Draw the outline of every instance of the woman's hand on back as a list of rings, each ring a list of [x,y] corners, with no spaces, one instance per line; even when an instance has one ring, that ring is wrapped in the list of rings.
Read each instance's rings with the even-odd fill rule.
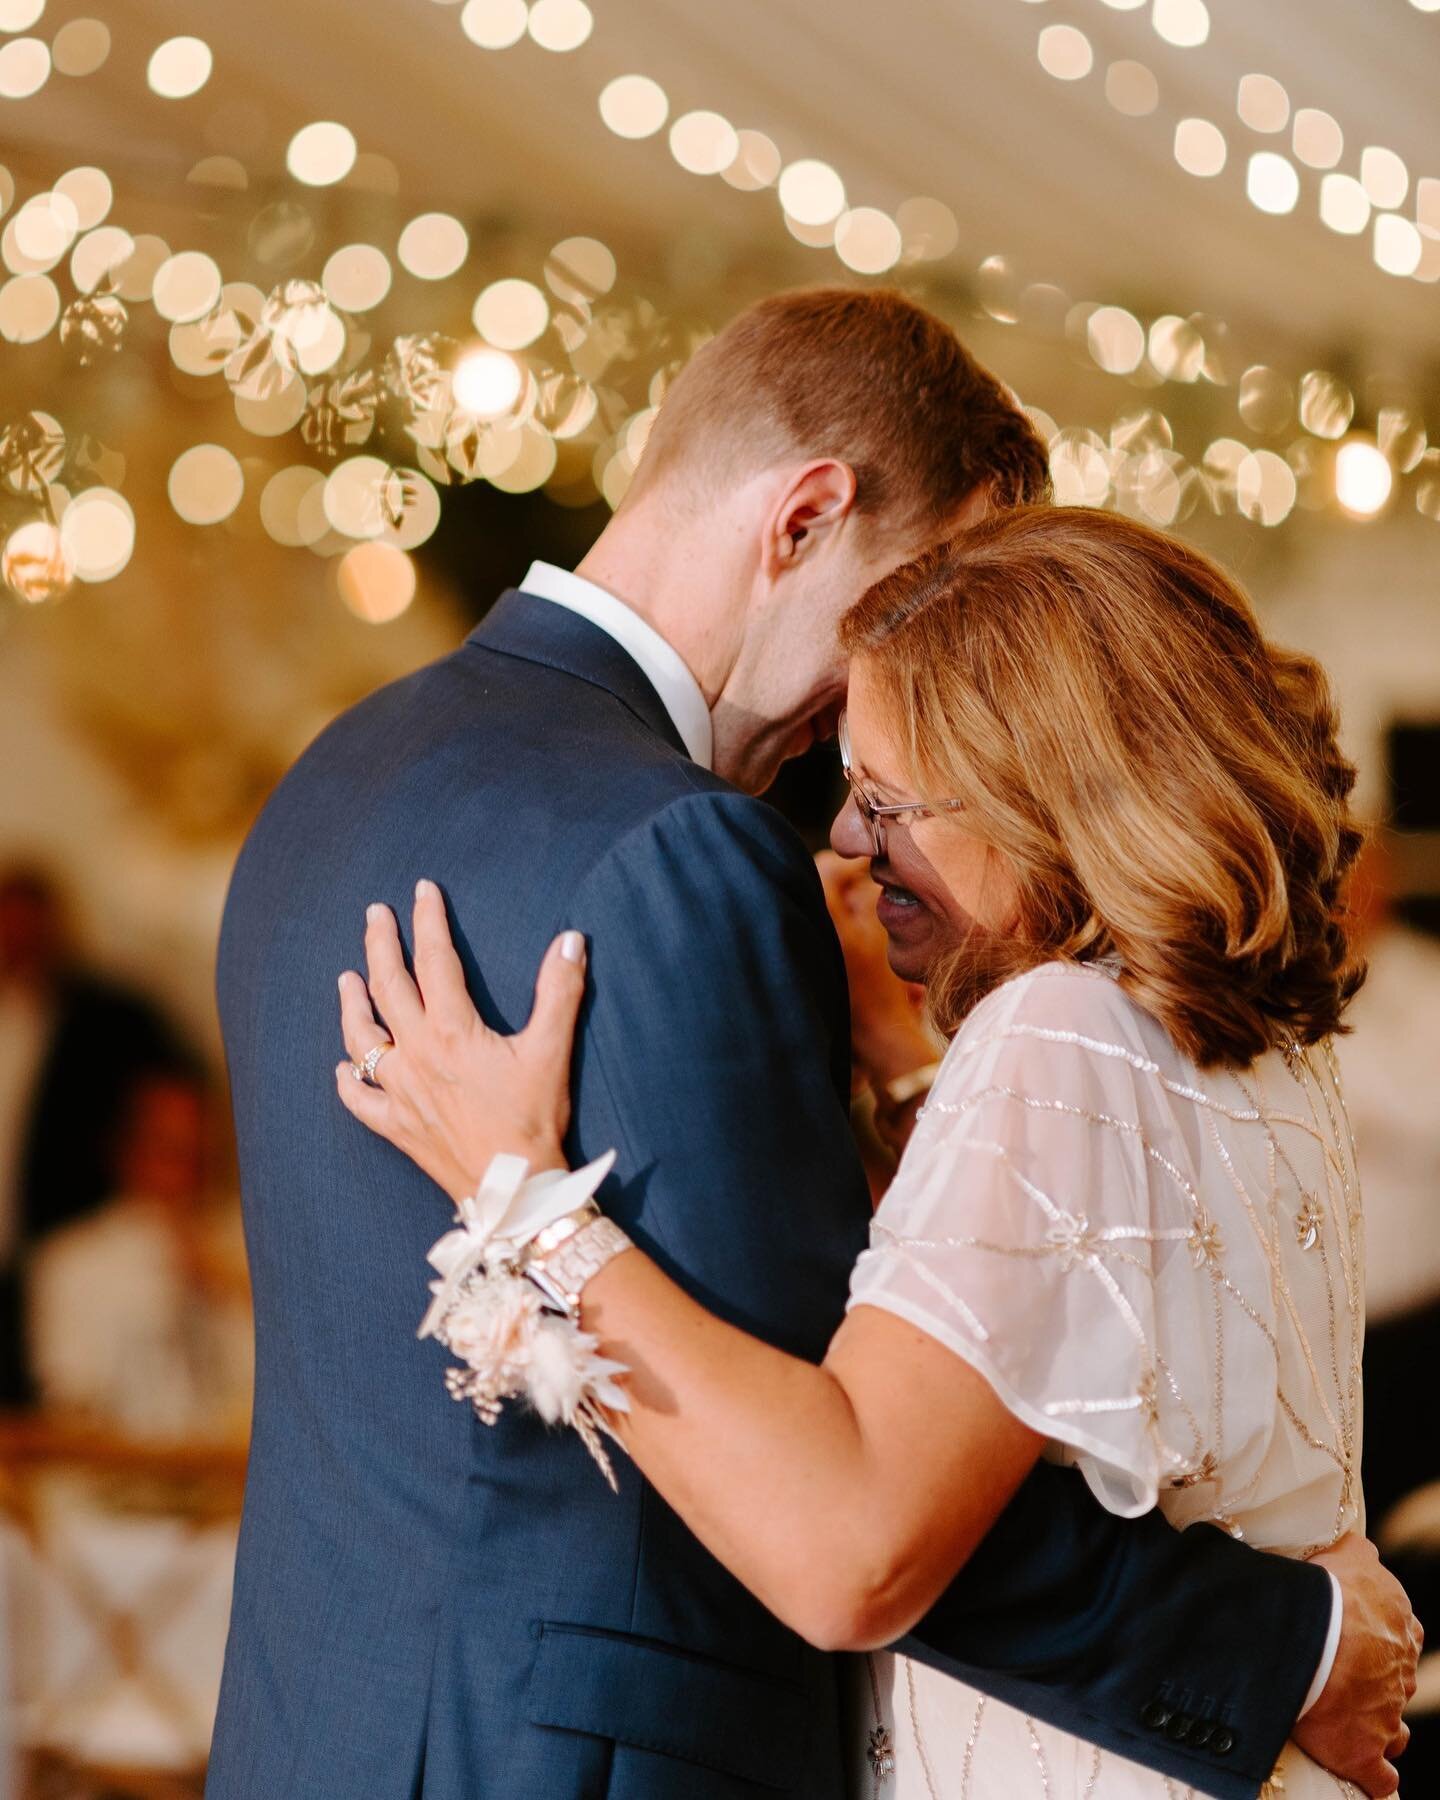
[[[570,1117],[569,1079],[576,1022],[585,987],[585,945],[580,933],[566,932],[552,944],[541,965],[532,1015],[524,1030],[507,1038],[489,1029],[474,1008],[448,927],[444,898],[434,882],[418,883],[413,916],[414,975],[406,967],[395,916],[387,906],[370,906],[364,935],[368,980],[351,970],[340,976],[341,1025],[349,1060],[336,1067],[337,1092],[347,1111],[414,1160],[456,1201],[475,1192],[494,1154],[510,1153],[525,1157],[534,1171],[565,1166],[563,1143]],[[356,1079],[355,1070],[377,1047],[392,1044],[374,1065],[374,1086]]]

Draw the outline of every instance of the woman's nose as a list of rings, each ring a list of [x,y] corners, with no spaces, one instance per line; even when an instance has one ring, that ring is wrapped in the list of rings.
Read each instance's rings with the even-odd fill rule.
[[[873,856],[875,852],[872,835],[859,813],[853,795],[849,795],[833,822],[830,837],[831,846],[839,856],[850,859]]]

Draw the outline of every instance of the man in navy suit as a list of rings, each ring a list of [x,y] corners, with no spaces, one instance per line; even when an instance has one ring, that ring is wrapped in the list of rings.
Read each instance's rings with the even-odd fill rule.
[[[577,1056],[571,1158],[619,1147],[606,1210],[714,1311],[794,1352],[819,1359],[841,1314],[870,1207],[847,1125],[848,1023],[843,965],[813,866],[784,821],[757,798],[782,762],[828,732],[845,690],[835,624],[869,582],[985,505],[1019,503],[1045,491],[1044,452],[1022,414],[941,323],[897,295],[832,290],[778,298],[750,311],[696,358],[666,398],[634,490],[575,576],[539,563],[455,654],[370,698],[323,733],[272,798],[237,866],[221,941],[220,992],[237,1121],[257,1321],[254,1436],[210,1800],[731,1800],[777,1794],[841,1800],[847,1759],[838,1664],[781,1627],[717,1564],[630,1466],[613,1497],[578,1441],[512,1409],[491,1429],[446,1398],[438,1347],[413,1341],[426,1298],[425,1249],[447,1222],[437,1189],[335,1103],[334,976],[353,961],[366,901],[405,906],[418,873],[443,885],[476,1003],[494,1026],[522,1024],[540,954],[561,926],[587,933],[595,979]],[[1324,1570],[1255,1553],[1219,1532],[1113,1519],[1072,1473],[1042,1465],[909,1648],[1013,1702],[1211,1794],[1253,1797],[1288,1735],[1376,1792],[1391,1791],[1400,1700],[1413,1658],[1406,1603],[1363,1546],[1345,1546]]]

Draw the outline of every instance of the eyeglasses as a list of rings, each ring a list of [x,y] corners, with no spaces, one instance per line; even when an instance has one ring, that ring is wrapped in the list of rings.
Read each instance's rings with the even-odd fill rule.
[[[937,810],[958,811],[963,809],[964,801],[952,798],[940,803],[939,808],[920,802],[881,804],[875,801],[863,785],[853,766],[847,715],[842,712],[838,725],[838,739],[843,773],[858,812],[870,832],[874,858],[884,858],[886,845],[884,820],[905,818],[921,819],[935,816]]]

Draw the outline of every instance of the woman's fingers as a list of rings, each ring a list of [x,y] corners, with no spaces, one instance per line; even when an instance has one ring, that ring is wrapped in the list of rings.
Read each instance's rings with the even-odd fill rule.
[[[363,1064],[368,1054],[379,1045],[391,1043],[390,1035],[377,1022],[364,980],[354,971],[345,971],[339,981],[342,1034],[345,1046],[353,1064]]]
[[[399,1039],[407,1026],[417,1023],[424,1015],[419,992],[406,967],[394,914],[387,906],[373,904],[367,908],[365,940],[369,988],[393,1036]]]
[[[586,971],[585,941],[581,933],[568,930],[553,942],[540,968],[532,1014],[523,1036],[527,1045],[548,1065],[555,1065],[568,1075],[577,1019],[585,991]]]
[[[450,933],[443,894],[433,881],[423,880],[417,883],[413,918],[414,972],[426,1012],[444,1027],[459,1028],[476,1016],[466,985],[463,969]]]
[[[351,1063],[339,1063],[335,1072],[338,1097],[346,1110],[377,1134],[395,1141],[387,1127],[390,1120],[391,1100],[381,1089],[355,1080]]]

